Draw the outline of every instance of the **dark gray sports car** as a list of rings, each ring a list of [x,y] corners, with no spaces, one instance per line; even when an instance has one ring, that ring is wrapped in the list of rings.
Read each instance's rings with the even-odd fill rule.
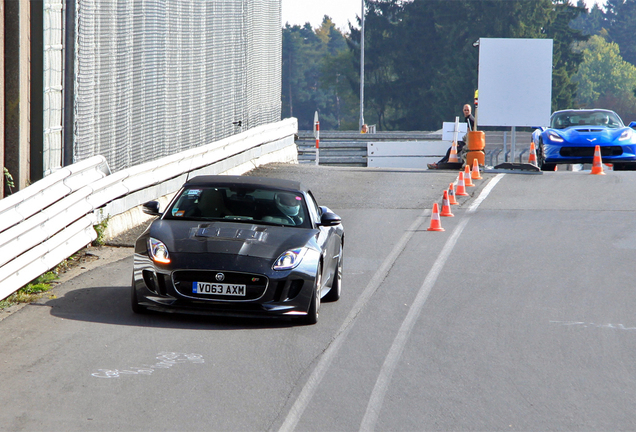
[[[344,230],[340,218],[326,207],[319,207],[311,192],[297,182],[268,178],[233,176],[200,176],[189,180],[175,196],[164,212],[160,212],[158,203],[154,201],[144,204],[144,212],[158,217],[136,241],[131,299],[133,312],[140,313],[150,310],[235,316],[265,316],[298,317],[311,324],[317,322],[321,300],[334,301],[340,298],[343,261]]]

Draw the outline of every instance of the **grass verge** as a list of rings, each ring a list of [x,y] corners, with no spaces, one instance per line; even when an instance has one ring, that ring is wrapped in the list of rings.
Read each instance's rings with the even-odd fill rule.
[[[38,277],[3,300],[0,300],[0,310],[5,309],[11,306],[22,303],[30,303],[37,300],[53,287],[54,281],[58,279],[60,274],[66,272],[72,268],[80,265],[91,258],[96,259],[94,255],[88,254],[85,248],[65,260],[52,270]]]

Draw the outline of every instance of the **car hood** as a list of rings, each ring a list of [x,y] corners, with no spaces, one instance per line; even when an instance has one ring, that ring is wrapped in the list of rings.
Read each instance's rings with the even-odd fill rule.
[[[567,143],[583,145],[600,145],[614,142],[619,137],[626,128],[612,129],[601,126],[576,126],[563,129],[549,129],[545,132],[552,132],[557,134],[563,138]]]
[[[157,220],[151,226],[149,235],[163,242],[170,252],[200,254],[207,253],[254,257],[268,259],[276,259],[284,252],[290,249],[307,246],[317,249],[315,239],[319,231],[314,229],[260,225],[256,224],[217,222],[203,223],[186,221],[166,220]]]

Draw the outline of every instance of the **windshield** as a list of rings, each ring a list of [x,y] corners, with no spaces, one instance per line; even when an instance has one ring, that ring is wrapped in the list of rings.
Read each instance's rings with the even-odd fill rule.
[[[566,111],[554,113],[551,119],[550,127],[556,129],[562,129],[573,126],[601,126],[615,129],[624,127],[622,120],[614,112],[608,111],[580,110],[582,111]]]
[[[311,227],[303,195],[299,193],[285,191],[244,187],[237,188],[231,187],[194,187],[184,189],[166,213],[164,219],[171,219],[213,221],[221,220],[226,221],[243,222],[305,227]]]

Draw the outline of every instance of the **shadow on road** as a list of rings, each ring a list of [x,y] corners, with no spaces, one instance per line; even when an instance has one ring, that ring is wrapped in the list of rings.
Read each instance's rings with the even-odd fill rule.
[[[150,312],[144,315],[137,315],[132,312],[130,304],[130,287],[126,286],[110,287],[79,288],[68,292],[62,297],[35,304],[37,306],[49,307],[52,315],[64,319],[118,325],[176,329],[211,330],[233,330],[295,327],[299,323],[289,320],[262,318],[241,318]]]

